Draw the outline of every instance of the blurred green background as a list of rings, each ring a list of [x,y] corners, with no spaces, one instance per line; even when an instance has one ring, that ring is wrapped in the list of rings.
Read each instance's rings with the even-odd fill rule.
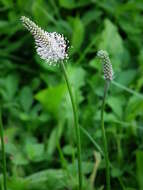
[[[105,185],[105,164],[104,159],[99,150],[95,145],[96,142],[101,150],[103,147],[100,124],[100,111],[104,85],[102,69],[102,64],[96,57],[97,50],[103,49],[108,51],[113,65],[114,73],[114,80],[110,87],[110,91],[108,95],[105,117],[105,124],[108,138],[109,152],[110,160],[112,164],[111,173],[111,182],[112,190],[143,190],[143,95],[141,94],[143,90],[143,0],[33,0],[0,0],[0,104],[3,114],[3,120],[5,131],[5,140],[9,190],[68,190],[77,190],[77,167],[75,137],[73,127],[73,119],[71,105],[63,76],[60,67],[51,67],[37,56],[35,51],[33,38],[29,32],[25,30],[20,21],[20,17],[24,15],[30,18],[44,29],[50,32],[55,31],[64,34],[69,40],[70,51],[67,66],[69,76],[74,90],[79,111],[79,118],[80,124],[85,130],[81,129],[83,170],[84,174],[84,190],[103,190]],[[2,174],[0,173],[0,182],[2,185]],[[0,164],[0,172],[3,169]]]

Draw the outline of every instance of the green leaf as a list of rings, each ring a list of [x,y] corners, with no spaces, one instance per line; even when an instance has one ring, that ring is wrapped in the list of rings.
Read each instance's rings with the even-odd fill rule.
[[[71,176],[70,174],[70,179],[68,173],[66,171],[59,169],[50,169],[48,170],[47,170],[35,173],[30,176],[25,178],[25,183],[28,183],[29,189],[39,190],[47,190],[51,189],[58,190],[62,190],[67,188],[70,187],[73,189],[75,189],[76,185],[76,181],[75,176]]]
[[[59,2],[60,6],[65,8],[68,9],[73,9],[79,7],[85,6],[91,3],[87,0],[79,0],[78,2],[75,0],[59,0]]]
[[[143,100],[138,98],[139,97],[133,96],[128,100],[128,102],[127,106],[125,110],[126,115],[126,119],[129,121],[133,121],[137,116],[142,115],[143,115],[142,112],[143,114]]]
[[[96,9],[98,8],[93,8],[95,9],[92,9],[88,11],[86,11],[82,19],[82,20],[85,26],[86,25],[87,25],[94,21],[98,20],[98,19],[102,14],[102,12],[98,10]]]
[[[122,116],[123,111],[122,108],[122,104],[123,104],[122,100],[123,102],[122,98],[119,98],[111,96],[112,97],[108,97],[107,102],[108,104],[112,109],[115,114],[121,118]]]
[[[127,53],[125,50],[124,46],[123,41],[117,29],[117,28],[110,20],[106,19],[104,21],[104,29],[100,36],[100,41],[98,47],[98,49],[108,50],[107,51],[111,57],[112,65],[113,63],[113,69],[115,65],[116,70],[119,70],[121,66],[122,63],[128,58]]]
[[[39,161],[44,159],[44,155],[43,157],[44,151],[44,145],[39,143],[33,143],[27,142],[25,146],[25,150],[26,154],[29,159],[29,160],[34,161]]]
[[[39,91],[35,96],[36,100],[38,100],[43,106],[43,107],[52,113],[56,114],[60,106],[64,95],[66,91],[67,90],[65,85],[61,84],[59,85],[54,87],[50,87],[46,89]]]
[[[60,7],[61,6],[65,8],[70,9],[71,9],[75,7],[75,0],[59,0]]]
[[[116,80],[117,82],[126,86],[128,86],[132,81],[133,83],[134,78],[135,79],[137,72],[135,69],[127,69],[129,70],[125,70],[121,72],[117,75]]]
[[[12,177],[8,180],[8,189],[11,190],[15,189],[16,190],[28,190],[28,186],[26,185],[28,185],[27,181],[22,178],[21,178],[17,176],[16,177],[14,176]]]
[[[19,166],[22,165],[27,165],[28,163],[28,161],[23,154],[19,152],[20,153],[13,154],[12,157],[12,162],[13,164],[18,166],[19,164]]]
[[[101,61],[99,59],[98,60],[96,56],[95,58],[91,59],[89,63],[90,66],[95,69],[101,72],[99,73],[101,74],[102,67],[101,66]]]
[[[85,85],[85,83],[86,71],[81,67],[68,67],[68,72],[70,81],[73,86],[74,89],[77,90],[78,90]]]
[[[3,94],[5,99],[8,101],[11,101],[14,97],[17,91],[18,87],[19,79],[18,75],[11,74],[9,75],[5,78],[3,86],[4,86],[5,93]]]
[[[140,189],[141,190],[143,189],[143,151],[139,150],[136,152],[136,158],[137,172],[137,176],[138,182]]]
[[[71,146],[71,145],[67,145],[63,147],[63,153],[66,155],[74,155],[72,154],[76,152],[74,147]]]
[[[7,8],[12,8],[14,3],[13,1],[9,0],[1,0],[1,3]]]
[[[112,177],[118,177],[122,176],[122,172],[123,173],[121,169],[117,168],[114,167],[114,169],[113,167],[111,171]]]
[[[48,150],[47,151],[48,155],[52,156],[52,155],[54,152],[55,151],[58,139],[58,132],[56,127],[55,129],[53,129],[51,133],[49,138],[48,139]]]
[[[73,22],[73,29],[72,42],[73,50],[74,52],[79,50],[83,42],[84,38],[84,26],[81,20],[79,19],[81,18],[76,17]]]
[[[45,10],[46,6],[47,5],[45,5],[43,0],[37,0],[33,2],[32,6],[32,10],[34,17],[38,23],[40,23],[41,26],[47,26],[47,25],[49,21],[47,17],[48,12],[46,15],[46,12],[48,11]],[[44,19],[41,19],[42,18]]]
[[[82,162],[83,174],[88,174],[92,172],[94,165],[94,163],[90,162]],[[69,172],[74,175],[77,174],[78,170],[78,163],[76,160],[73,164],[69,164],[68,167]]]
[[[26,86],[24,87],[23,87],[20,93],[19,100],[20,98],[20,103],[24,111],[27,112],[29,111],[32,105],[33,101],[33,97],[32,92],[30,88],[31,87]]]
[[[7,153],[11,155],[16,154],[18,151],[17,147],[12,143],[10,142],[11,143],[7,143],[5,147],[6,154]]]

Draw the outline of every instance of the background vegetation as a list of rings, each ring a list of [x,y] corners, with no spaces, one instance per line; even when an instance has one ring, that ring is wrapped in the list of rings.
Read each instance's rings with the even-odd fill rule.
[[[59,190],[68,190],[77,188],[77,169],[75,141],[73,126],[73,119],[71,105],[62,72],[59,67],[50,67],[37,56],[34,47],[34,42],[32,36],[24,28],[19,20],[22,15],[32,18],[38,25],[48,31],[56,31],[65,35],[69,40],[69,45],[73,47],[70,51],[70,58],[67,64],[69,76],[74,89],[79,110],[80,124],[86,131],[81,130],[82,148],[82,154],[84,177],[84,189],[103,190],[105,183],[105,163],[100,151],[103,147],[100,124],[100,113],[101,101],[103,94],[104,81],[102,77],[102,65],[96,57],[97,50],[104,49],[109,52],[115,73],[114,77],[107,100],[105,119],[105,123],[108,139],[110,161],[112,165],[111,170],[111,184],[113,190],[143,190],[143,94],[142,96],[143,86],[143,0],[62,0],[0,0],[0,104],[2,108],[5,133],[5,141],[7,161],[8,179],[8,184],[9,190],[46,190],[50,189]],[[95,145],[95,141],[99,145],[99,149]],[[2,175],[0,175],[0,180],[2,183]]]

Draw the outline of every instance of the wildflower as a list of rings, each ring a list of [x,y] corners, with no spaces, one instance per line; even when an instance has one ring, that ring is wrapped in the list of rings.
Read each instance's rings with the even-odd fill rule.
[[[55,32],[47,32],[42,29],[39,27],[32,21],[28,18],[24,16],[22,16],[21,19],[22,22],[25,27],[30,31],[33,36],[35,40],[36,47],[37,53],[41,58],[42,59],[46,60],[49,64],[50,65],[55,65],[55,64],[68,58],[67,49],[68,49],[67,46],[66,39],[65,41],[64,36]]]
[[[111,62],[109,56],[107,52],[103,50],[101,50],[97,52],[97,56],[102,60],[103,64],[103,68],[104,76],[105,80],[109,80],[109,81],[113,80],[113,71]]]

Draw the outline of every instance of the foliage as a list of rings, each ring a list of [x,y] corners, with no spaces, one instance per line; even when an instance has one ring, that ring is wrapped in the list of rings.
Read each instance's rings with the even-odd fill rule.
[[[104,49],[108,51],[111,58],[114,71],[114,80],[111,85],[109,94],[107,98],[107,103],[105,117],[105,125],[107,133],[109,154],[111,165],[111,185],[112,189],[134,190],[138,189],[142,190],[143,186],[142,182],[143,170],[142,160],[143,156],[143,95],[141,95],[143,88],[143,40],[142,36],[143,32],[143,19],[142,15],[143,7],[143,0],[124,0],[118,1],[112,0],[108,1],[104,0],[51,0],[47,1],[41,0],[34,1],[30,0],[25,1],[21,0],[0,0],[0,99],[0,103],[3,113],[3,120],[5,131],[5,139],[8,174],[9,174],[8,183],[9,190],[15,189],[24,190],[42,190],[53,189],[57,190],[70,189],[77,189],[77,163],[76,156],[77,152],[75,144],[75,136],[73,128],[73,120],[71,104],[60,67],[51,67],[39,58],[36,54],[32,36],[24,29],[19,20],[22,14],[31,18],[40,26],[48,31],[56,31],[65,35],[69,39],[70,51],[70,58],[67,64],[68,72],[75,95],[79,110],[80,124],[88,133],[84,133],[81,129],[82,151],[82,156],[84,172],[84,189],[91,189],[101,190],[105,184],[105,162],[103,156],[100,163],[97,168],[98,157],[94,159],[94,152],[100,152],[103,148],[103,144],[101,136],[100,116],[101,100],[103,93],[104,81],[102,77],[102,67],[99,61],[96,57],[97,50]],[[91,177],[94,171],[96,167],[97,173],[96,178],[92,182]],[[0,183],[3,177],[0,174]]]

